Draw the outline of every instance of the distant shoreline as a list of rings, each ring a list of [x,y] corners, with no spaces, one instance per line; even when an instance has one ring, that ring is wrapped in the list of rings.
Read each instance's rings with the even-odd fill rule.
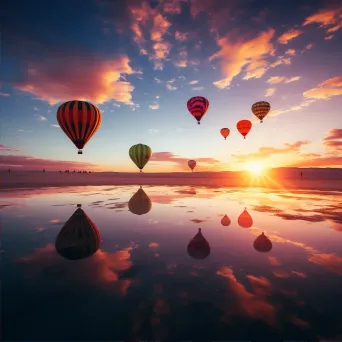
[[[342,191],[342,180],[311,179],[285,178],[279,177],[273,178],[253,177],[249,175],[233,173],[232,174],[216,173],[183,173],[165,174],[141,173],[112,173],[108,172],[102,173],[95,172],[90,174],[49,172],[15,171],[10,173],[1,172],[1,189],[38,188],[76,186],[123,186],[121,185],[183,186],[216,187],[243,188],[249,187],[254,188],[258,187],[276,189],[302,189],[334,191]]]

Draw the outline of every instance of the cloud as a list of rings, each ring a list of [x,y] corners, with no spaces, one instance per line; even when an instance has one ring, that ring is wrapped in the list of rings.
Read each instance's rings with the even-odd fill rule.
[[[321,83],[316,87],[309,90],[303,93],[304,97],[308,98],[321,99],[328,99],[334,96],[337,96],[342,95],[342,76],[338,76],[331,78]]]
[[[338,31],[342,26],[342,7],[338,5],[338,7],[327,8],[319,10],[319,11],[312,15],[306,18],[302,26],[304,26],[315,23],[320,24],[320,27],[322,27],[326,29],[326,33],[330,33]]]
[[[326,148],[330,150],[335,152],[340,153],[342,152],[342,129],[331,129],[328,133],[326,137],[323,139],[323,143]]]
[[[336,273],[337,274],[342,275],[342,257],[335,254],[318,253],[311,256],[310,256],[308,260],[313,263],[323,266],[332,272]]]
[[[225,77],[213,83],[215,86],[222,89],[229,86],[233,78],[240,74],[243,70],[244,67],[248,67],[244,76],[248,78],[254,77],[259,78],[266,72],[266,63],[265,58],[273,54],[274,52],[274,48],[271,41],[274,35],[274,29],[269,29],[268,31],[260,33],[257,37],[251,39],[243,42],[239,39],[236,43],[232,41],[232,35],[228,35],[222,38],[218,39],[217,43],[219,44],[220,50],[210,57],[210,61],[216,58],[220,58],[221,62],[221,69]]]
[[[177,87],[172,85],[173,84],[167,83],[166,86],[167,89],[173,91],[173,90],[177,90]]]
[[[204,89],[204,87],[192,87],[191,90],[196,91],[200,91]]]
[[[296,55],[296,50],[294,49],[290,49],[286,50],[285,54],[291,55],[292,56]]]
[[[239,162],[243,162],[247,161],[251,159],[258,159],[267,158],[275,154],[280,154],[295,153],[300,151],[301,147],[310,143],[309,141],[299,141],[292,144],[286,143],[284,147],[283,148],[265,147],[260,147],[257,152],[247,154],[243,154],[233,155],[232,156],[238,159]]]
[[[188,165],[187,165],[189,158],[184,158],[176,155],[171,152],[154,152],[150,160],[152,162],[172,162],[185,169],[188,169]],[[208,164],[206,166],[210,165],[212,166],[220,162],[219,161],[219,160],[212,158],[196,158],[197,165],[197,169],[202,164]]]
[[[191,82],[187,83],[191,85],[198,84],[199,81],[197,80],[192,80],[194,81],[189,81]]]
[[[277,66],[285,64],[286,65],[291,65],[291,58],[286,57],[282,56],[279,56],[276,61],[275,61],[268,66],[272,68],[273,68]]]
[[[179,48],[177,57],[175,57],[174,64],[175,66],[184,68],[187,67],[188,63],[188,55],[187,51],[185,47],[180,47],[182,48]]]
[[[159,130],[155,129],[148,129],[148,133],[150,134],[159,133]]]
[[[154,65],[154,70],[163,70],[163,64],[162,60],[165,60],[168,56],[170,52],[171,48],[171,44],[165,41],[161,41],[163,42],[157,42],[153,44],[152,48],[154,51],[154,55],[150,56],[149,59],[153,61]]]
[[[188,40],[189,33],[185,32],[181,32],[177,30],[175,32],[175,39],[178,41],[184,42],[184,41]]]
[[[36,115],[37,120],[42,122],[47,121],[47,118],[41,115]]]
[[[76,98],[81,100],[86,99],[99,104],[106,102],[110,100],[115,100],[119,102],[130,103],[132,96],[131,94],[134,88],[129,82],[120,81],[121,74],[132,74],[133,71],[129,64],[130,61],[127,56],[123,55],[111,60],[105,60],[92,56],[66,54],[63,56],[52,56],[47,59],[42,59],[38,61],[30,63],[25,79],[15,83],[15,88],[35,95],[40,99],[46,101],[50,104],[53,105],[59,102]]]
[[[51,124],[51,126],[56,128],[60,128],[60,126],[55,124]]]
[[[291,83],[297,81],[301,79],[301,76],[296,76],[289,78],[282,76],[271,76],[267,81],[267,83],[273,84],[282,83]]]
[[[98,166],[94,164],[83,162],[65,161],[39,158],[28,156],[20,156],[8,155],[3,157],[2,155],[0,165],[2,167],[10,167],[17,168],[21,170],[40,170],[44,169],[49,170],[59,170],[72,169],[82,170],[89,169],[93,170],[98,168]]]
[[[288,44],[289,41],[297,37],[303,33],[304,32],[300,30],[296,30],[292,29],[284,33],[279,37],[278,38],[278,42],[281,44]]]
[[[155,102],[153,104],[149,105],[149,109],[150,108],[154,110],[160,109],[159,108],[159,104]]]
[[[323,156],[315,158],[306,158],[298,162],[289,165],[287,166],[300,167],[325,167],[342,166],[342,157],[336,156],[324,156],[323,154]]]
[[[182,11],[181,5],[181,1],[183,0],[164,0],[163,3],[163,11],[164,13],[173,14],[181,14],[181,9]]]
[[[8,97],[11,95],[7,93],[0,92],[0,96],[4,97]]]
[[[10,147],[5,145],[0,144],[0,152],[18,152],[19,150],[15,148]]]
[[[268,117],[278,116],[278,115],[294,111],[298,111],[303,109],[303,108],[307,107],[317,100],[311,99],[306,99],[299,104],[297,105],[289,107],[291,108],[281,109],[271,109],[270,114],[269,112]]]
[[[267,88],[265,93],[265,97],[270,97],[274,95],[276,90],[275,88]]]

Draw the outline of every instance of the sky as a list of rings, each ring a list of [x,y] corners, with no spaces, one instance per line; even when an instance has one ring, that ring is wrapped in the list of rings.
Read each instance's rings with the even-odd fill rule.
[[[247,0],[75,0],[43,1],[5,0],[0,16],[2,22],[0,75],[1,141],[1,169],[26,170],[45,168],[49,170],[80,169],[125,172],[137,171],[127,152],[132,145],[142,143],[151,146],[153,156],[143,171],[150,172],[188,171],[187,161],[194,158],[197,162],[196,171],[229,171],[244,170],[258,165],[265,168],[290,166],[309,167],[342,167],[342,4],[338,1],[299,0],[295,2]],[[84,148],[83,155],[77,155],[77,149],[58,126],[56,112],[61,103],[71,100],[86,100],[99,107],[103,118],[100,128]],[[199,125],[186,108],[186,101],[193,96],[204,96],[210,101],[209,109]],[[261,124],[251,112],[252,103],[267,100],[271,105],[271,111]],[[236,123],[243,119],[251,120],[253,125],[245,141],[236,128]],[[220,133],[222,127],[230,128],[230,134],[225,142]]]

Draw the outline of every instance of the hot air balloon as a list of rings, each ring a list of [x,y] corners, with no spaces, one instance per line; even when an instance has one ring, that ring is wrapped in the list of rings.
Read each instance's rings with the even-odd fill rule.
[[[253,220],[252,218],[246,209],[246,207],[243,212],[242,212],[238,218],[238,224],[243,228],[250,228],[253,224]]]
[[[193,117],[197,120],[197,121],[199,125],[202,118],[206,113],[209,107],[209,101],[204,97],[200,96],[196,96],[191,98],[190,98],[187,103],[187,108]]]
[[[249,132],[252,126],[252,123],[248,120],[242,120],[237,123],[237,128],[239,132],[240,132],[243,136],[245,140],[246,136]]]
[[[195,259],[204,259],[209,256],[210,252],[210,246],[208,242],[203,236],[201,232],[201,228],[200,227],[198,232],[188,245],[187,250],[188,254]]]
[[[230,133],[230,130],[227,128],[222,128],[220,131],[221,135],[224,137],[225,141],[226,139]]]
[[[263,122],[263,118],[269,113],[271,107],[269,102],[264,101],[260,101],[255,103],[254,103],[251,108],[252,111],[255,116],[259,119],[261,124]]]
[[[99,109],[91,103],[84,101],[69,101],[62,104],[57,111],[57,120],[59,125],[64,132],[79,150],[77,154],[82,154],[82,150],[87,143],[89,141],[99,128],[102,120],[102,115]]]
[[[152,203],[150,199],[144,191],[140,185],[140,188],[130,199],[128,203],[128,207],[130,212],[137,215],[142,215],[146,214],[150,211],[152,207]]]
[[[94,254],[99,248],[101,238],[100,233],[93,221],[88,217],[82,209],[79,206],[78,208],[65,224],[56,238],[55,245],[56,251],[63,257],[69,260],[76,260],[88,257]]]
[[[259,251],[260,252],[269,252],[272,248],[272,243],[268,237],[263,233],[257,237],[253,244],[255,250]]]
[[[228,216],[226,215],[225,214],[221,220],[221,224],[224,226],[229,226],[231,222]]]
[[[150,147],[146,145],[142,144],[136,144],[138,145],[133,145],[129,150],[129,155],[131,159],[136,165],[140,170],[141,173],[143,171],[142,170],[149,160],[152,154],[152,151]]]
[[[195,160],[190,160],[188,161],[188,165],[191,169],[193,173],[193,169],[196,167],[196,163],[197,164]]]

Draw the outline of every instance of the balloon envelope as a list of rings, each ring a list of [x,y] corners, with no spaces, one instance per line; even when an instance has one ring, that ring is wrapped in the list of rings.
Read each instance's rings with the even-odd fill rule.
[[[99,128],[102,120],[102,115],[99,109],[91,103],[84,101],[76,101],[69,101],[62,104],[57,111],[57,120],[59,125],[64,132],[79,150],[78,154],[82,154],[82,150],[87,143]]]
[[[141,187],[140,188],[130,199],[128,203],[129,212],[130,211],[134,214],[138,215],[142,215],[146,214],[150,211],[152,207],[152,203],[149,197],[148,196]]]
[[[250,228],[253,224],[253,220],[252,218],[246,209],[244,209],[244,210],[240,215],[238,218],[238,224],[243,228]]]
[[[92,255],[98,250],[101,238],[100,233],[93,221],[87,216],[81,208],[78,208],[65,224],[56,238],[55,246],[58,253],[65,258],[71,260],[83,259]]]
[[[272,243],[268,237],[263,233],[257,237],[253,244],[253,245],[255,249],[256,250],[260,252],[269,252],[272,248]]]
[[[188,163],[189,168],[191,168],[193,170],[196,166],[197,164],[195,160],[189,160]]]
[[[187,250],[188,254],[195,259],[204,259],[209,256],[210,252],[210,246],[208,242],[203,236],[201,232],[201,228],[200,227],[198,232],[188,245]]]
[[[242,120],[237,123],[237,127],[238,131],[243,135],[244,139],[249,132],[251,130],[252,124],[249,120]]]
[[[228,216],[226,215],[225,214],[221,220],[221,224],[224,226],[229,226],[231,222]]]
[[[197,120],[197,121],[199,125],[202,118],[206,113],[209,107],[209,101],[204,97],[200,96],[196,96],[191,98],[190,98],[187,103],[187,108],[192,116]]]
[[[269,113],[271,107],[269,102],[264,101],[260,101],[253,104],[251,109],[254,115],[259,119],[260,119],[261,124],[263,122],[263,118]]]
[[[222,128],[220,131],[221,134],[224,138],[225,139],[227,138],[230,132],[231,131],[227,128]]]
[[[133,145],[129,150],[129,155],[131,159],[140,170],[140,173],[142,170],[149,160],[152,154],[152,152],[151,148],[147,145],[141,144],[136,144],[138,145]]]

